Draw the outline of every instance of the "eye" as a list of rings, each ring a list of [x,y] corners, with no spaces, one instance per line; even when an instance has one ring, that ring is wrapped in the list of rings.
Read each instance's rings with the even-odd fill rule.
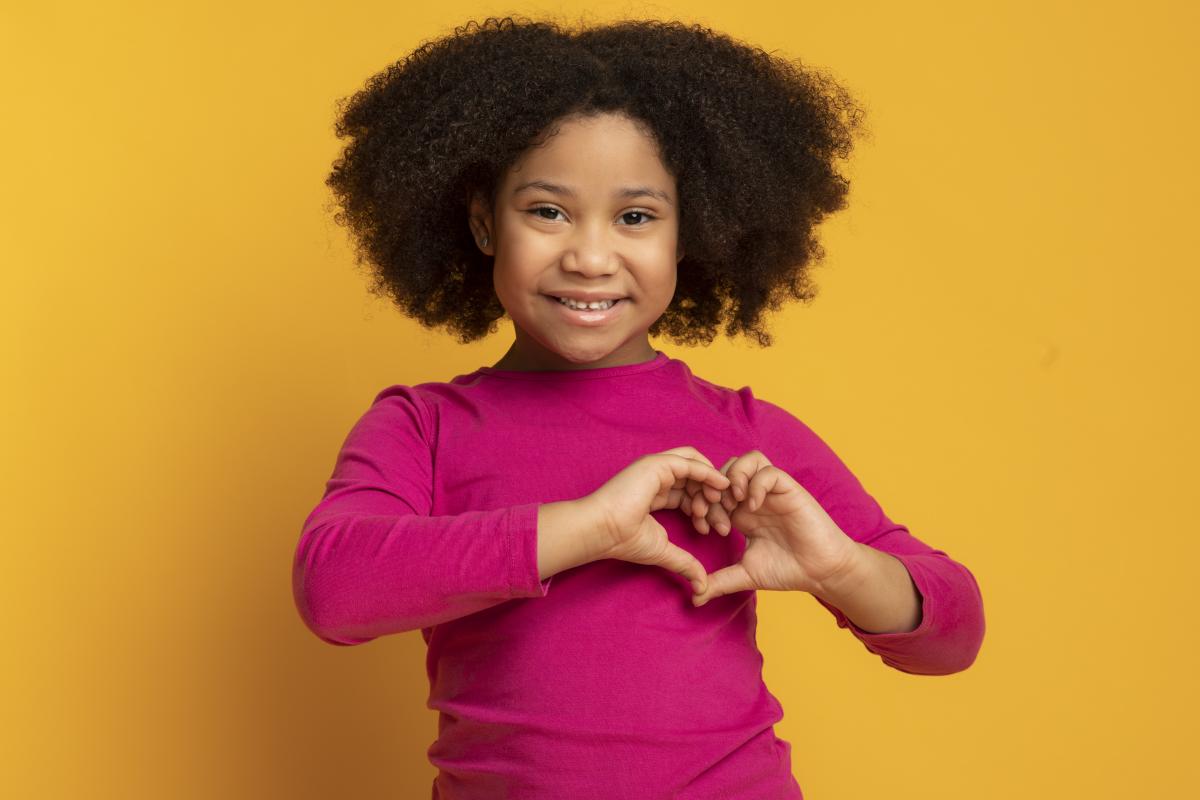
[[[541,216],[539,212],[552,212],[556,214],[562,214],[559,209],[549,206],[537,206],[526,211],[527,214],[536,215],[539,219],[543,219],[549,221],[557,221],[556,218]]]
[[[625,212],[621,217],[624,218],[633,215],[638,216],[643,218],[642,223],[636,223],[632,226],[638,227],[650,220],[656,219],[657,218],[645,211],[636,210],[634,211]]]
[[[548,221],[560,221],[562,212],[555,207],[542,205],[534,207],[525,211],[525,213],[536,216],[536,218]],[[639,218],[628,224],[629,227],[641,227],[651,220],[658,218],[646,211],[638,210],[626,212],[620,216],[623,219],[633,216]],[[543,212],[560,216],[546,216]]]

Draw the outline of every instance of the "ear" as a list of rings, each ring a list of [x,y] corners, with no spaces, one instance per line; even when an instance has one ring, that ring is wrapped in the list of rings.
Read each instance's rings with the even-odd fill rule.
[[[493,216],[482,195],[475,191],[468,190],[467,198],[468,208],[468,223],[473,237],[480,250],[488,255],[494,255],[495,238],[494,231]]]

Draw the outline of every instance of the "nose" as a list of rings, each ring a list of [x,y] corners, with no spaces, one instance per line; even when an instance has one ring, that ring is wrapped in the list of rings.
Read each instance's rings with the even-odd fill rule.
[[[619,258],[604,230],[599,226],[580,226],[577,234],[570,239],[561,260],[563,269],[589,277],[600,277],[614,273],[618,269]]]

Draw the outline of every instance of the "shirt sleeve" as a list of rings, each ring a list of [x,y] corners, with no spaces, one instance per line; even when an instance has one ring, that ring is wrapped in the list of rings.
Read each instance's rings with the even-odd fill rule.
[[[818,597],[818,601],[833,614],[839,627],[848,628],[869,652],[879,655],[885,664],[905,673],[933,675],[951,674],[969,668],[980,650],[985,630],[982,597],[975,577],[965,566],[911,535],[906,527],[892,521],[832,449],[804,423],[779,406],[752,395],[749,386],[739,390],[752,434],[757,438],[759,450],[805,488],[849,537],[896,557],[906,567],[921,597],[921,621],[912,632],[872,633],[859,628],[837,608]]]
[[[552,578],[540,582],[537,564],[537,502],[431,517],[433,485],[433,425],[426,406],[412,387],[394,386],[380,392],[346,437],[321,500],[304,521],[293,563],[293,596],[303,622],[321,639],[336,645],[357,645],[388,634],[418,629],[454,619],[513,598],[545,596]]]

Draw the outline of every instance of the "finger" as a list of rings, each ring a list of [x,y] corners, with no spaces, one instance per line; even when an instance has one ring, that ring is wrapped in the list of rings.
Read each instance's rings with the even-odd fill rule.
[[[692,518],[693,527],[700,532],[705,534],[709,532],[702,520],[708,512],[708,504],[700,489],[703,485],[688,478],[684,492],[684,498],[680,503],[680,508]]]
[[[731,514],[736,508],[740,500],[735,497],[732,485],[721,494],[720,504],[727,514]]]
[[[706,590],[708,582],[707,572],[703,565],[692,554],[672,543],[668,543],[663,552],[659,565],[688,579],[696,593],[702,593]]]
[[[707,504],[708,506],[703,513],[705,525],[710,529],[716,530],[723,535],[727,535],[731,528],[731,524],[729,519],[728,510],[736,506],[729,493],[728,488],[720,492],[716,502]],[[720,471],[728,477],[727,471],[738,459],[734,455],[723,464]]]
[[[732,525],[727,511],[723,504],[715,504],[710,507],[705,517],[708,524],[722,536],[727,536],[731,531]]]
[[[719,502],[729,510],[732,511],[733,506],[736,504],[727,489],[720,492],[716,492],[715,495],[708,495],[713,503]],[[732,456],[720,467],[720,472],[728,477],[728,469],[738,460],[738,456]]]
[[[749,484],[752,478],[763,468],[770,465],[768,460],[758,451],[750,451],[741,457],[737,463],[727,473],[731,480],[730,487],[730,492],[739,503],[745,501],[749,495]]]
[[[667,496],[663,508],[671,508],[669,509],[681,508],[685,503],[689,502],[689,497],[684,489],[672,488],[667,490]]]
[[[729,484],[729,479],[712,465],[706,458],[695,459],[667,451],[665,461],[674,476],[674,481],[681,479],[692,479],[701,484],[709,485],[719,490],[727,488]]]
[[[730,479],[729,493],[733,500],[740,503],[746,499],[746,487],[750,478],[757,469],[757,465],[750,458],[740,458],[737,463],[731,466],[726,474]]]
[[[691,478],[685,480],[690,494],[694,496],[700,494],[702,494],[709,504],[721,501],[722,491],[714,487]]]
[[[707,589],[693,596],[692,601],[695,607],[702,606],[714,598],[740,591],[751,590],[756,587],[741,562],[725,567],[707,575]]]
[[[700,460],[687,457],[684,453],[666,451],[644,457],[657,476],[661,487],[666,490],[668,497],[676,497],[670,508],[679,507],[681,496],[674,496],[677,491],[687,494],[686,490],[690,482],[695,482],[696,486],[711,485],[720,492],[728,487],[729,479],[704,459]],[[689,504],[694,505],[698,499],[703,499],[704,495],[703,490],[689,495]],[[663,507],[655,504],[653,510]],[[702,506],[707,512],[707,502]],[[685,451],[691,448],[676,448]]]
[[[767,495],[778,485],[780,478],[780,470],[768,465],[753,476],[747,488],[747,509],[754,512],[761,507]]]
[[[665,455],[672,457],[665,462],[670,465],[673,478],[672,488],[686,488],[690,495],[694,495],[704,490],[706,485],[704,480],[699,478],[690,470],[680,470],[680,457],[686,461],[695,461],[708,468],[715,469],[707,458],[691,448],[677,448],[654,455],[655,457]],[[697,454],[698,458],[693,458],[688,455],[689,451]],[[657,463],[663,463],[660,458]]]
[[[675,454],[700,461],[711,467],[715,466],[705,455],[695,448],[690,446],[682,446],[673,448],[661,452],[668,454]]]
[[[725,470],[725,475],[731,481],[726,493],[735,504],[740,503],[745,499],[745,485],[755,470],[755,464],[744,457],[737,457]]]
[[[692,523],[696,530],[704,534],[709,534],[709,528],[705,520],[709,506],[702,495],[697,495],[692,498],[690,514],[692,518]]]
[[[683,484],[681,491],[689,503],[696,495],[700,489],[700,485],[696,482],[690,479],[686,479]]]

